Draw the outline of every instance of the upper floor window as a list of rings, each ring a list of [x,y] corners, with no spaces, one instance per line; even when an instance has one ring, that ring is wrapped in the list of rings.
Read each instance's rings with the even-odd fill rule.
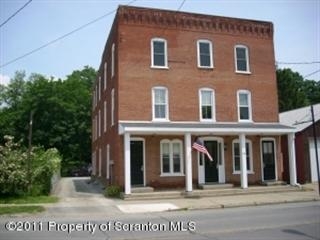
[[[233,141],[233,173],[238,174],[239,174],[241,169],[240,164],[240,147],[239,140],[237,139]],[[251,141],[247,139],[245,145],[246,143],[246,159],[247,171],[251,173],[253,172],[252,159],[252,143]]]
[[[251,95],[250,91],[244,90],[240,90],[237,92],[238,110],[238,120],[241,121],[252,121],[252,108],[251,99]]]
[[[112,89],[111,94],[111,126],[115,125],[114,124],[115,107],[115,102],[114,89]]]
[[[175,175],[179,175],[183,174],[183,164],[182,145],[182,141],[180,140],[163,140],[162,139],[160,149],[161,147],[161,174],[162,176]]]
[[[100,101],[101,97],[101,76],[99,76],[98,81],[98,101]]]
[[[107,85],[107,62],[105,62],[104,65],[104,91],[106,89]]]
[[[155,87],[152,92],[152,96],[153,104],[152,102],[153,108],[153,120],[167,120],[169,119],[168,114],[168,92],[166,88],[164,87]]]
[[[200,89],[199,93],[200,111],[200,119],[203,121],[209,120],[210,121],[214,121],[215,119],[215,109],[214,96],[214,92],[213,90],[204,88],[205,89]]]
[[[151,67],[166,68],[168,67],[167,52],[167,42],[165,39],[157,38],[153,38],[151,41]]]
[[[112,49],[111,54],[112,52],[111,59],[111,77],[115,76],[114,75],[115,69],[115,45],[113,42],[112,47]]]
[[[213,68],[213,60],[212,53],[213,53],[212,49],[212,45],[211,41],[207,40],[198,40],[197,43],[197,49],[198,67],[201,68]]]
[[[249,54],[248,47],[247,47],[243,45],[236,45],[235,48],[235,60],[236,72],[243,73],[250,73],[249,62]]]

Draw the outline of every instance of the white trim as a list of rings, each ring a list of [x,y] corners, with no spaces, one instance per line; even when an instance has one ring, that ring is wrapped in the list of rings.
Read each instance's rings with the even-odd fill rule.
[[[107,86],[107,63],[105,60],[104,65],[104,90],[106,90]]]
[[[101,111],[99,108],[98,115],[98,136],[100,139],[101,135]]]
[[[109,179],[110,177],[110,146],[111,145],[107,144],[106,149],[106,179]]]
[[[131,194],[131,161],[130,142],[130,133],[125,133],[124,136],[124,175],[124,188],[125,194]]]
[[[240,122],[252,122],[252,103],[251,92],[249,90],[241,89],[237,91],[237,102],[238,120]],[[249,119],[241,119],[240,112],[240,107],[248,107],[248,109]],[[247,94],[248,106],[241,106],[240,103],[240,94]]]
[[[152,117],[153,121],[169,121],[169,99],[168,94],[169,96],[168,89],[165,87],[161,86],[157,86],[152,88]],[[155,90],[165,90],[165,118],[156,118],[155,109]]]
[[[139,137],[133,137],[130,139],[130,143],[132,141],[141,141],[143,145],[143,186],[146,186],[146,168],[145,153],[145,138]]]
[[[111,49],[112,54],[111,59],[111,77],[114,77],[115,71],[115,43],[113,43],[112,46],[112,51]]]
[[[249,145],[249,153],[250,167],[249,171],[247,168],[247,173],[250,174],[254,174],[253,167],[253,149],[252,142],[251,140],[246,138],[246,143],[250,144]],[[237,143],[239,144],[239,159],[240,157],[240,143],[239,138],[235,138],[237,139],[233,139],[232,144],[232,157],[233,169],[233,173],[231,174],[237,175],[235,174],[239,174],[242,172],[239,170],[235,170],[234,157],[235,156],[234,149],[234,144]]]
[[[214,68],[213,55],[213,45],[211,41],[206,39],[200,39],[198,40],[197,41],[197,64],[198,68],[208,69],[212,69]],[[205,43],[209,44],[210,63],[210,66],[203,66],[201,65],[200,50],[200,43]]]
[[[160,164],[161,172],[160,177],[177,176],[184,176],[184,166],[183,162],[184,162],[183,148],[183,144],[182,140],[178,139],[168,140],[170,139],[162,139],[160,142]],[[180,172],[174,172],[173,150],[173,144],[174,144],[177,143],[180,145]],[[162,144],[165,144],[163,143],[169,144],[169,172],[163,172],[163,161],[162,157],[163,153],[163,148]]]
[[[271,141],[273,142],[274,150],[273,148],[274,153],[274,157],[275,171],[275,179],[271,179],[270,181],[277,181],[278,179],[278,174],[277,167],[278,163],[277,158],[277,152],[276,139],[274,138],[268,137],[264,137],[260,139],[260,146],[261,168],[261,175],[262,181],[269,181],[264,179],[264,174],[263,157],[263,147],[262,142],[265,141]]]
[[[114,124],[114,117],[115,111],[114,113],[115,109],[115,100],[114,91],[114,87],[111,92],[111,126],[115,125]]]
[[[249,49],[246,45],[238,44],[234,46],[234,55],[235,67],[235,71],[236,73],[247,74],[251,74],[250,69],[249,53]],[[245,49],[246,59],[246,69],[247,69],[246,71],[238,70],[237,61],[237,48],[243,48]]]
[[[99,164],[99,177],[103,176],[102,175],[102,151],[100,147],[99,150],[99,162],[98,160]]]
[[[106,132],[107,128],[107,103],[105,99],[104,104],[104,110],[103,108],[104,114],[104,132]]]
[[[98,101],[100,101],[101,97],[101,76],[99,76],[98,81]]]
[[[199,91],[199,117],[201,122],[215,122],[216,120],[216,116],[215,99],[215,91],[213,89],[209,88],[200,88]],[[203,119],[202,116],[202,92],[205,92],[203,91],[210,92],[211,94],[211,112],[212,118],[210,119]]]
[[[168,69],[168,57],[167,44],[167,40],[163,38],[152,38],[151,41],[151,68]],[[153,43],[155,42],[163,42],[164,44],[164,66],[162,66],[154,65],[154,48]]]
[[[245,189],[248,188],[248,179],[247,168],[247,164],[246,155],[247,157],[246,150],[246,136],[244,133],[240,133],[239,136],[239,141],[240,159],[240,167],[241,175],[240,173],[241,184],[241,188]]]

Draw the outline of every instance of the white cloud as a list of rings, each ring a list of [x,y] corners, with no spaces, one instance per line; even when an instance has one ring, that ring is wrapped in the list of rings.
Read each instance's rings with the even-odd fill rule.
[[[4,85],[8,85],[10,81],[10,77],[9,76],[0,74],[0,84]]]

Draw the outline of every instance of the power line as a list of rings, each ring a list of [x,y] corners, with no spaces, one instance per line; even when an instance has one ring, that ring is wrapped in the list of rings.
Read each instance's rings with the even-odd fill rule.
[[[304,76],[302,77],[304,78],[308,77],[317,73],[320,72],[320,69],[317,70],[311,73]]]
[[[276,61],[276,64],[285,65],[302,65],[315,64],[319,64],[320,62],[320,61],[303,62],[286,62]]]
[[[183,0],[179,7],[178,6],[177,12],[180,11],[186,1],[187,0]]]
[[[31,0],[30,0],[26,3],[19,9],[6,20],[0,25],[0,28],[4,25],[11,19],[16,15],[30,3],[33,1]]]
[[[114,13],[118,9],[115,9],[111,11],[89,22],[67,33],[43,45],[24,54],[1,65],[0,64],[0,68],[4,67],[15,62],[32,54],[44,48],[57,42],[58,41],[63,39],[73,34],[74,33],[79,31],[100,20]],[[125,5],[129,5],[137,1],[138,0],[133,0],[129,2]]]

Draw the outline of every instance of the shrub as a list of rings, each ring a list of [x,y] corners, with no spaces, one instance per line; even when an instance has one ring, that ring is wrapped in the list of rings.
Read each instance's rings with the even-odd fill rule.
[[[121,190],[120,186],[115,185],[111,185],[107,187],[104,194],[106,197],[110,197],[119,198],[120,196]]]

